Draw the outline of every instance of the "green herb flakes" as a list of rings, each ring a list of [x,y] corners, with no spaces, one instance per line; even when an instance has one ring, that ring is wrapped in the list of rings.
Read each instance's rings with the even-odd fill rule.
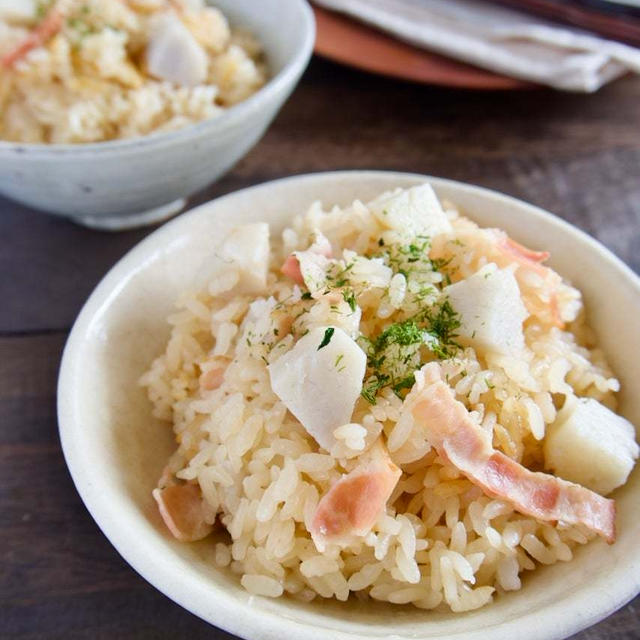
[[[355,312],[357,307],[356,297],[354,291],[351,289],[344,289],[342,292],[343,299],[349,306],[352,312]]]
[[[374,339],[362,337],[359,342],[367,354],[368,377],[365,381],[361,395],[371,403],[375,404],[377,392],[388,386],[400,397],[413,386],[415,379],[414,374],[427,360],[427,349],[440,360],[452,357],[460,346],[455,342],[456,330],[460,325],[460,318],[447,299],[440,303],[424,309],[414,316],[403,321],[392,323]]]
[[[320,344],[317,349],[318,351],[323,348],[329,344],[333,335],[335,331],[335,327],[330,327],[325,330],[324,336]]]

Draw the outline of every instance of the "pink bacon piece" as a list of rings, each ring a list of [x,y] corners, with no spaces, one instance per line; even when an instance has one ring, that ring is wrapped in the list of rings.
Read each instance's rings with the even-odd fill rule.
[[[159,511],[164,522],[174,537],[181,541],[189,542],[203,539],[211,533],[213,526],[205,521],[203,500],[199,486],[192,484],[171,485],[162,489],[156,488],[152,494],[158,505]]]
[[[201,388],[208,391],[217,389],[222,385],[229,361],[228,359],[221,357],[217,357],[213,359],[213,366],[205,371],[200,375],[199,382]]]
[[[424,427],[430,443],[441,456],[487,493],[504,499],[513,505],[517,511],[545,521],[561,521],[571,524],[581,524],[600,535],[610,544],[615,541],[615,503],[581,486],[544,473],[530,471],[504,454],[493,449],[481,427],[473,422],[463,404],[456,400],[450,389],[441,379],[439,366],[435,364],[426,366],[427,384],[414,398],[411,409],[415,420]]]
[[[363,536],[370,530],[383,510],[401,475],[401,471],[391,460],[383,444],[379,441],[369,451],[368,459],[337,481],[321,499],[314,514],[311,527],[312,536],[319,549],[324,546],[325,541],[336,542],[348,542],[352,536]]]
[[[548,268],[539,265],[550,257],[550,253],[546,251],[537,251],[530,249],[506,236],[498,243],[501,250],[508,254],[517,262],[539,272]]]
[[[214,390],[220,387],[224,379],[225,369],[221,367],[216,367],[218,368],[211,369],[203,373],[200,377],[199,381],[202,388],[206,390]]]
[[[513,240],[501,232],[497,245],[500,254],[510,261],[515,261],[518,265],[539,275],[545,280],[549,291],[549,312],[552,323],[559,328],[564,328],[564,323],[560,315],[557,296],[557,289],[560,283],[560,278],[553,270],[541,264],[550,257],[549,251],[535,251]],[[500,266],[507,266],[507,264],[500,264]],[[536,312],[535,308],[529,311]]]
[[[304,281],[300,267],[299,261],[295,254],[290,254],[285,260],[281,268],[281,272],[286,276],[293,280],[297,285],[304,285]]]
[[[0,60],[0,65],[6,68],[11,68],[16,62],[24,57],[30,51],[35,48],[42,46],[60,30],[63,24],[63,13],[55,4],[49,11],[44,18],[25,38],[20,44],[11,51],[4,55]]]

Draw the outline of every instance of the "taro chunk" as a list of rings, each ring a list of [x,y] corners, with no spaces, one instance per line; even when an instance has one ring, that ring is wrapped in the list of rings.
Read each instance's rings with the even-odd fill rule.
[[[294,347],[269,366],[269,371],[272,389],[290,411],[301,423],[307,432],[324,448],[329,451],[335,443],[333,432],[337,427],[350,422],[355,404],[360,394],[366,366],[366,356],[360,347],[341,328],[323,326],[313,329],[296,343]]]
[[[241,225],[233,229],[227,237],[221,248],[221,258],[227,262],[232,262],[234,267],[240,271],[240,278],[237,291],[244,293],[261,293],[266,289],[270,248],[269,241],[269,227],[267,222]]]
[[[451,232],[451,225],[435,193],[429,183],[408,189],[385,194],[368,204],[369,208],[383,226],[390,228],[407,238],[418,236],[432,237],[442,233]]]
[[[155,77],[178,85],[191,86],[202,84],[207,78],[208,63],[206,53],[187,28],[176,15],[167,12],[154,18],[151,24],[150,38],[146,51],[146,62],[149,73]]]
[[[293,279],[300,284],[304,284],[312,295],[316,295],[326,288],[326,277],[330,262],[328,258],[321,254],[316,253],[310,250],[311,249],[293,254],[294,260],[297,261],[300,274],[300,278]],[[283,273],[287,273],[283,268]]]
[[[495,264],[488,264],[468,278],[445,288],[443,292],[456,312],[460,315],[461,324],[457,332],[461,342],[466,342],[479,351],[493,351],[504,355],[520,353],[524,347],[523,322],[528,315],[522,300],[517,282],[511,270],[499,270]]]
[[[322,234],[316,231],[314,241],[307,250],[294,252],[287,257],[281,269],[282,273],[300,285],[306,285],[312,294],[317,293],[325,287],[326,281],[326,272],[330,264],[329,259],[332,255],[332,248],[329,240]]]
[[[561,411],[559,418],[550,429],[545,441],[544,452],[546,466],[564,479],[583,485],[602,495],[607,494],[625,483],[639,454],[639,447],[635,440],[635,431],[633,425],[625,419],[610,410],[593,398],[580,398],[566,411]]]

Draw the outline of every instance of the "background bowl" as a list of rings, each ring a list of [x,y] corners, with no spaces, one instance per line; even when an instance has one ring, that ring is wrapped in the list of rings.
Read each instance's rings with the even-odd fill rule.
[[[175,601],[210,623],[246,638],[312,640],[370,638],[440,638],[510,640],[559,639],[597,622],[632,598],[640,589],[640,467],[635,470],[626,486],[617,491],[619,539],[612,547],[599,540],[577,549],[574,561],[540,568],[524,577],[522,590],[502,596],[485,608],[464,614],[434,613],[413,608],[372,603],[319,601],[308,604],[251,597],[234,577],[214,567],[211,540],[186,545],[171,538],[160,519],[150,493],[174,445],[168,427],[150,418],[150,405],[136,380],[163,349],[170,330],[165,321],[179,292],[200,285],[219,267],[214,248],[226,229],[247,221],[268,221],[276,233],[316,198],[328,205],[346,205],[356,198],[368,200],[387,188],[406,187],[429,179],[441,198],[450,199],[481,225],[502,227],[519,242],[552,251],[551,265],[584,291],[590,322],[622,383],[621,412],[636,425],[640,424],[640,396],[638,392],[640,340],[636,319],[640,316],[640,278],[597,242],[565,222],[537,208],[498,193],[460,183],[411,174],[384,172],[336,172],[289,178],[246,189],[198,207],[155,231],[121,260],[100,283],[80,313],[65,348],[58,389],[59,426],[64,453],[78,491],[100,527],[121,554],[142,576]]]
[[[264,47],[270,74],[268,83],[252,96],[219,116],[167,133],[159,133],[137,138],[86,144],[28,144],[0,141],[0,193],[38,209],[72,218],[76,221],[95,228],[122,229],[156,222],[177,212],[184,206],[186,197],[218,178],[256,144],[296,85],[310,58],[315,36],[313,15],[305,0],[260,0],[259,8],[254,0],[215,0],[215,6],[219,7],[232,23],[251,29]]]

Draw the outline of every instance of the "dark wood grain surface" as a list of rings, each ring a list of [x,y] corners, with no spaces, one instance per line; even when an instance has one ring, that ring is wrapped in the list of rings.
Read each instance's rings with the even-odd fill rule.
[[[66,336],[85,299],[109,267],[152,229],[108,234],[87,230],[0,198],[0,557],[0,638],[232,638],[179,608],[139,577],[117,554],[92,520],[73,487],[60,450],[55,411],[55,390],[59,360]],[[541,90],[512,93],[479,93],[443,90],[379,78],[314,59],[301,84],[260,144],[228,176],[191,200],[195,204],[245,186],[286,175],[334,169],[365,168],[418,171],[495,188],[553,211],[599,239],[635,270],[640,271],[640,78],[627,76],[592,96],[562,94]],[[640,597],[606,620],[574,637],[581,640],[630,640],[640,638]]]

